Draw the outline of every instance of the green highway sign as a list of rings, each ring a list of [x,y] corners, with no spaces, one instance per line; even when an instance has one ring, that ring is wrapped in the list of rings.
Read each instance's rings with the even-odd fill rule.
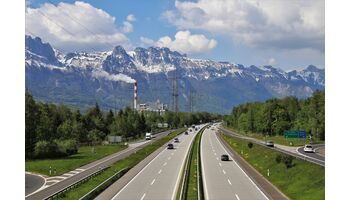
[[[287,138],[306,138],[306,131],[302,130],[287,130],[289,131],[284,131],[284,137]]]

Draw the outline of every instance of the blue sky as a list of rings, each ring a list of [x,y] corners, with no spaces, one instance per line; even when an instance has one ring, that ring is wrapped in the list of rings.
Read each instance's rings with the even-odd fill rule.
[[[324,1],[315,0],[295,1],[283,0],[279,1],[271,0],[260,1],[254,0],[200,0],[196,1],[154,0],[102,0],[75,2],[77,1],[35,0],[28,0],[26,14],[26,32],[40,37],[62,51],[80,51],[109,50],[114,46],[119,44],[130,50],[139,46],[165,46],[186,54],[191,57],[210,59],[218,61],[227,61],[247,66],[252,65],[260,66],[269,64],[286,70],[306,68],[310,63],[324,69]],[[99,37],[90,33],[99,33]]]

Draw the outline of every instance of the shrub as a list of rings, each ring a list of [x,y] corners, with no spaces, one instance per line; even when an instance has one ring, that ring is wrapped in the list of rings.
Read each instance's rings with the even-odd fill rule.
[[[277,164],[281,163],[282,159],[282,155],[280,154],[278,154],[275,159],[276,163],[279,163]]]
[[[38,158],[53,158],[60,157],[65,155],[66,154],[60,151],[58,146],[57,143],[53,142],[42,141],[38,141],[35,145],[35,157]]]
[[[250,149],[253,147],[253,143],[251,142],[250,143],[249,141],[248,146]]]
[[[283,155],[283,161],[286,167],[286,168],[290,168],[294,166],[293,163],[294,157],[289,155],[285,155],[284,157]]]
[[[67,139],[69,140],[61,140],[55,141],[58,145],[60,152],[61,152],[67,155],[72,155],[77,153],[78,151],[77,143],[76,140],[72,139]]]

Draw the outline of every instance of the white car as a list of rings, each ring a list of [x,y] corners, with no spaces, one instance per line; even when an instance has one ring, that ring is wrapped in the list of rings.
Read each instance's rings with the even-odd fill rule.
[[[312,146],[310,145],[305,145],[304,148],[304,152],[311,153],[315,152],[314,151]]]

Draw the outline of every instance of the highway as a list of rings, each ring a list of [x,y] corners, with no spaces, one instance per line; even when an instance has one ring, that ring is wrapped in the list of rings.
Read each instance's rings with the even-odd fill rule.
[[[276,151],[278,151],[282,153],[288,154],[301,159],[323,166],[325,166],[325,157],[320,154],[312,153],[307,153],[303,152],[303,147],[293,147],[276,144],[273,145],[276,146],[272,148],[270,147],[266,147]],[[264,141],[249,137],[247,137],[229,130],[227,130],[221,127],[218,128],[224,133],[224,134],[247,140],[259,145],[266,146]],[[325,147],[325,145],[321,144],[318,145],[315,144],[312,146],[317,148],[320,147]]]
[[[34,192],[40,188],[45,185],[45,178],[41,176],[35,174],[27,173],[25,175],[25,195],[26,195],[30,194]]]
[[[132,144],[130,144],[128,148],[121,151],[89,164],[81,167],[79,169],[80,172],[74,175],[64,179],[54,184],[44,188],[31,193],[28,196],[26,193],[26,199],[31,200],[45,199],[56,193],[81,180],[98,171],[102,168],[110,165],[128,156],[133,153],[137,150],[142,148],[146,146],[152,142],[152,140],[148,141],[144,141]],[[157,134],[155,140],[159,139],[167,135],[172,131],[166,131]],[[27,184],[32,184],[31,182]]]
[[[245,200],[264,200],[268,199],[264,193],[260,189],[248,176],[241,168],[231,156],[229,161],[221,161],[221,155],[224,154],[230,155],[225,149],[223,145],[219,141],[214,131],[210,129],[206,129],[202,135],[201,146],[201,156],[203,180],[204,193],[205,199],[218,199],[222,200],[226,199]]]
[[[134,178],[119,191],[115,191],[118,193],[111,199],[117,200],[119,199],[122,200],[143,200],[150,199],[154,200],[161,199],[175,199],[176,197],[177,188],[179,187],[181,178],[182,171],[186,158],[188,152],[191,144],[195,136],[199,132],[200,128],[195,132],[191,132],[187,135],[182,134],[178,137],[180,141],[178,144],[173,142],[175,149],[169,150],[165,148],[138,173]]]

